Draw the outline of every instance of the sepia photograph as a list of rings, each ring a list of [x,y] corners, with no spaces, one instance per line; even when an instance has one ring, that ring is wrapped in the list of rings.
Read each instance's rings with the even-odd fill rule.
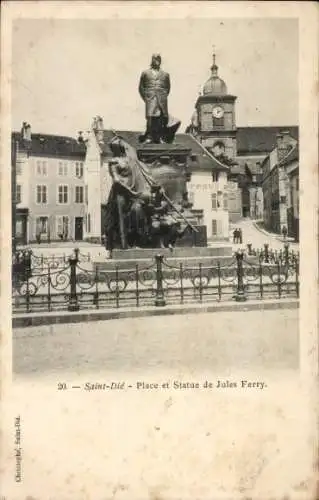
[[[207,499],[315,499],[314,442],[297,432],[310,426],[310,410],[293,396],[303,394],[303,353],[300,314],[301,259],[306,259],[307,235],[300,205],[307,192],[303,151],[302,74],[300,2],[294,14],[275,15],[276,1],[271,16],[252,14],[255,3],[247,2],[247,16],[235,14],[237,2],[226,2],[224,16],[221,5],[213,15],[178,15],[182,8],[163,2],[151,14],[145,1],[120,8],[96,5],[87,17],[79,2],[77,16],[61,1],[62,11],[45,16],[45,2],[39,2],[43,12],[10,17],[10,83],[8,145],[8,201],[6,217],[11,297],[10,327],[12,401],[6,411],[11,427],[7,437],[3,499],[129,499],[140,500]],[[296,466],[296,457],[304,456],[303,464]]]
[[[198,320],[197,316],[188,317],[186,331],[180,331],[178,314],[201,311],[198,305],[220,310],[222,328],[210,329],[201,336],[213,358],[218,354],[220,367],[257,362],[256,349],[263,343],[264,367],[298,369],[299,223],[298,25],[297,20],[218,20],[195,20],[190,35],[185,20],[89,21],[17,20],[13,26],[13,69],[12,104],[13,108],[12,155],[12,276],[13,322],[17,332],[26,329],[26,336],[14,341],[13,373],[29,375],[79,364],[73,347],[80,328],[88,342],[96,334],[96,344],[113,352],[112,364],[121,367],[127,346],[128,310],[141,317],[139,329],[150,332],[151,338],[133,342],[137,351],[148,342],[155,362],[171,364],[172,349],[165,352],[166,341],[161,318],[153,318],[150,312],[175,311],[167,336],[175,338],[179,364],[189,364],[179,336],[192,336]],[[194,368],[212,362],[206,350],[199,350],[199,357],[193,357]],[[87,321],[113,318],[112,325],[119,336],[115,346],[108,322],[96,325]],[[29,334],[54,328],[54,339],[44,335],[39,356],[39,339]],[[222,330],[225,316],[228,328],[237,328],[236,340],[224,332],[221,343],[218,331]],[[70,346],[63,355],[50,344],[68,339]],[[99,348],[95,358],[88,359],[84,368],[99,367]],[[83,58],[83,45],[89,45],[94,58],[89,61]],[[253,323],[263,323],[258,331],[246,329],[248,315]],[[131,363],[141,365],[149,361],[139,356]],[[241,348],[243,337],[250,345],[250,351]],[[231,347],[232,360],[221,353]],[[112,61],[108,70],[101,61]],[[160,41],[162,33],[167,33],[166,41]],[[285,66],[279,79],[278,71]]]

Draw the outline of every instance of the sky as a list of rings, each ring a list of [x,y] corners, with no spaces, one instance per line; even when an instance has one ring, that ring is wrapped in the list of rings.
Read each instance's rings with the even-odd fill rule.
[[[93,20],[24,19],[14,21],[12,47],[12,120],[14,130],[20,129],[23,120],[29,122],[34,133],[48,133],[75,136],[79,130],[88,130],[94,116],[101,115],[104,120],[104,127],[120,130],[143,130],[145,124],[143,103],[137,91],[140,73],[149,67],[152,52],[162,53],[162,68],[170,73],[172,87],[168,102],[170,114],[182,120],[181,132],[189,123],[199,91],[209,77],[214,45],[220,77],[226,82],[229,93],[237,96],[236,113],[237,126],[265,126],[298,125],[298,21],[293,19],[278,19],[226,18],[222,19],[153,19],[135,20],[115,19]]]

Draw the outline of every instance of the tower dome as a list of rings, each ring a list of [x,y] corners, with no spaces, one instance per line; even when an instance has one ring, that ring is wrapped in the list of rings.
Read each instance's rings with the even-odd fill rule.
[[[218,66],[216,65],[215,58],[215,54],[213,54],[213,64],[211,67],[211,76],[204,85],[203,88],[203,95],[226,95],[227,93],[227,87],[225,83],[218,75]]]

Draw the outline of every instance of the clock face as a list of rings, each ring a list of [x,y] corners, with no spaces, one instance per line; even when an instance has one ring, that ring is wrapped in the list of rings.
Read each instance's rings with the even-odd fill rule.
[[[221,106],[217,106],[213,108],[213,116],[216,118],[222,118],[224,114],[224,111],[222,107]]]

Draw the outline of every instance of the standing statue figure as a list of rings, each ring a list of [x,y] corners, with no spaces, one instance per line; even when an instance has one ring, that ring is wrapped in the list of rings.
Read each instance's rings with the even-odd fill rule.
[[[145,103],[146,129],[146,133],[140,138],[141,142],[154,143],[160,143],[164,142],[169,143],[173,141],[176,132],[179,127],[181,122],[173,117],[169,116],[168,111],[167,99],[171,89],[170,78],[169,74],[161,69],[161,56],[158,54],[153,54],[151,62],[151,67],[147,70],[142,72],[139,84],[139,93]]]

